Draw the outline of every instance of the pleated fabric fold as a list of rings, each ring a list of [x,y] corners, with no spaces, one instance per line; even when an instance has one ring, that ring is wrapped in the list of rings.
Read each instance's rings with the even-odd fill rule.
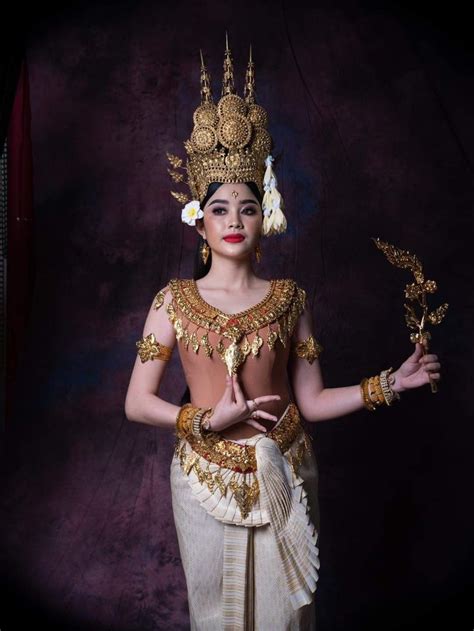
[[[253,597],[254,593],[253,580],[254,576],[253,559],[253,541],[254,529],[248,528],[236,527],[224,524],[223,576],[222,614],[223,626],[223,631],[246,631],[253,630]]]
[[[257,477],[260,489],[260,501],[269,518],[270,527],[274,533],[292,605],[295,610],[312,602],[319,576],[318,571],[320,567],[319,552],[317,545],[318,533],[310,518],[307,493],[304,488],[302,478],[295,474],[287,460],[281,453],[276,442],[263,436],[255,443],[257,463]]]

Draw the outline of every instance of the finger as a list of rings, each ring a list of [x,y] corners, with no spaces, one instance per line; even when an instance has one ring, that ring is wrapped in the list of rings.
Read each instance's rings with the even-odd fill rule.
[[[264,426],[260,424],[256,421],[252,419],[249,419],[244,421],[245,423],[250,425],[255,428],[258,429],[264,433],[268,432],[267,431],[267,430]]]
[[[411,356],[414,360],[419,361],[423,356],[423,349],[422,345],[418,342],[417,341],[415,349]]]
[[[440,380],[441,378],[441,377],[440,373],[430,373],[430,379],[435,380]]]
[[[280,395],[261,395],[263,396],[256,397],[255,400],[258,404],[267,402],[269,401],[278,400],[282,399]]]
[[[428,371],[432,371],[440,368],[440,366],[441,366],[439,362],[430,362],[432,363],[425,364],[424,369]]]
[[[235,396],[233,380],[231,376],[227,375],[226,379],[226,383],[225,398],[226,401],[235,402]]]
[[[423,362],[425,363],[429,362],[433,362],[437,360],[438,358],[438,356],[434,354],[428,354],[430,355],[425,355],[422,359]]]
[[[230,397],[232,395],[233,389],[232,385],[233,387],[232,381],[229,375],[226,375],[225,382],[225,390],[224,394],[226,397]]]
[[[272,421],[277,421],[278,417],[277,416],[263,410],[256,410],[253,415],[258,415],[259,418],[265,418]]]
[[[232,380],[236,402],[239,403],[245,402],[244,396],[239,383],[238,381],[238,377],[236,374],[232,376]]]

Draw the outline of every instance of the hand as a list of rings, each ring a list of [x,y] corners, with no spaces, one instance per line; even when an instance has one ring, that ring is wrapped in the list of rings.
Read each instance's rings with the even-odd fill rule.
[[[394,391],[400,392],[404,390],[415,388],[427,384],[430,380],[437,381],[441,378],[440,371],[440,364],[437,355],[433,354],[423,355],[423,349],[421,344],[417,341],[415,350],[399,368],[393,374],[395,377],[395,383],[391,386]]]
[[[257,421],[248,417],[253,413],[261,418],[277,421],[278,417],[262,410],[255,410],[255,406],[252,400],[245,400],[236,374],[231,377],[227,375],[225,391],[222,397],[214,408],[214,412],[209,420],[211,431],[220,431],[239,422],[244,422],[263,432],[268,430]],[[279,395],[264,395],[255,398],[255,402],[259,404],[274,400],[282,399]]]

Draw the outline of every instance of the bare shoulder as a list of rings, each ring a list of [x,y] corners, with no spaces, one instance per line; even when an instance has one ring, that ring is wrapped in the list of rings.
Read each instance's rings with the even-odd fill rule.
[[[154,295],[144,324],[143,335],[144,338],[152,334],[157,341],[169,347],[173,347],[176,340],[175,330],[170,320],[168,312],[168,306],[172,299],[171,281],[166,285],[161,287]]]

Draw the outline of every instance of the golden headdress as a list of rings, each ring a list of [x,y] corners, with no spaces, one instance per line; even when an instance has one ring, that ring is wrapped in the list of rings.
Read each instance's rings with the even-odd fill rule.
[[[209,184],[213,182],[228,183],[254,182],[263,195],[262,208],[264,216],[262,231],[264,235],[286,232],[287,223],[283,210],[283,201],[277,189],[277,181],[272,166],[273,158],[270,154],[272,139],[267,130],[268,117],[266,110],[255,102],[255,75],[251,49],[245,77],[244,99],[237,95],[234,87],[233,64],[226,33],[226,45],[221,96],[216,106],[213,100],[210,82],[210,75],[206,68],[201,51],[201,102],[193,114],[194,127],[189,139],[184,142],[188,158],[184,168],[182,159],[175,155],[166,153],[172,167],[168,172],[175,183],[184,182],[185,175],[177,169],[183,169],[187,174],[187,183],[192,196],[191,200],[186,194],[172,191],[173,197],[185,205],[182,211],[182,221],[190,225],[195,225],[195,220],[204,216],[200,204],[206,195]]]

